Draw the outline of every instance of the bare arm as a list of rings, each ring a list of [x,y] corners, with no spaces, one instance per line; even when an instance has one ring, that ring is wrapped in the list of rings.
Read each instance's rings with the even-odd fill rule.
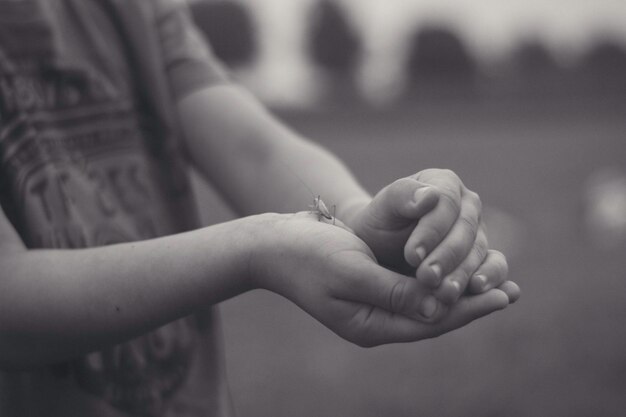
[[[341,161],[323,148],[302,138],[277,120],[252,96],[242,89],[232,86],[212,86],[191,94],[179,101],[180,118],[186,135],[186,141],[195,166],[213,183],[238,213],[247,214],[271,211],[293,212],[305,209],[312,199],[309,188],[329,202],[337,205],[337,216],[345,221],[354,207],[365,205],[372,198],[357,182]]]
[[[382,264],[409,273],[419,266],[416,278],[434,289],[438,299],[447,304],[453,303],[466,291],[477,293],[499,286],[503,282],[475,275],[479,266],[485,261],[493,268],[506,272],[506,260],[498,253],[488,258],[487,239],[480,221],[481,203],[477,194],[468,189],[452,171],[439,169],[423,170],[412,176],[398,180],[381,190],[374,199],[361,187],[343,164],[334,156],[319,146],[302,138],[273,117],[255,98],[236,86],[223,85],[205,88],[182,98],[177,104],[189,151],[195,165],[217,188],[240,214],[271,211],[290,212],[306,209],[306,204],[316,193],[337,206],[336,215],[367,243]],[[516,291],[509,294],[514,301],[518,296]],[[503,277],[505,272],[494,276]]]
[[[410,341],[433,337],[462,326],[477,318],[503,308],[508,304],[507,291],[492,290],[473,296],[467,296],[450,308],[450,313],[440,323],[423,323],[406,317],[418,318],[431,298],[415,280],[380,267],[362,241],[344,230],[300,215],[266,215],[249,217],[191,232],[147,241],[80,250],[27,250],[4,214],[0,210],[0,368],[26,368],[52,363],[120,342],[206,306],[256,287],[267,288],[292,300],[342,337],[363,345]],[[312,188],[338,204],[338,218],[370,201],[370,197],[356,182],[341,163],[327,152],[299,138],[272,118],[252,97],[234,87],[222,86],[203,90],[186,97],[179,104],[191,154],[202,172],[210,178],[237,209],[244,213],[272,211],[298,211],[310,197],[298,179],[282,165],[297,168],[297,175]],[[506,271],[493,267],[493,286],[506,286]],[[435,317],[441,310],[430,311],[426,316]]]
[[[192,232],[148,241],[81,250],[26,250],[3,214],[0,218],[0,369],[25,369],[57,362],[120,342],[190,313],[199,307],[217,302],[252,288],[264,288],[287,297],[343,338],[364,346],[413,341],[434,337],[463,326],[480,317],[505,308],[509,302],[505,290],[494,289],[478,295],[465,297],[453,306],[445,316],[446,309],[431,310],[431,296],[415,280],[379,266],[368,247],[358,238],[341,228],[320,222],[312,214],[267,214],[245,218]]]
[[[80,250],[27,250],[9,222],[0,209],[0,368],[24,368],[63,360],[79,354],[121,342],[190,313],[198,307],[215,303],[247,290],[246,258],[252,241],[250,223],[244,219],[192,232],[147,241]]]

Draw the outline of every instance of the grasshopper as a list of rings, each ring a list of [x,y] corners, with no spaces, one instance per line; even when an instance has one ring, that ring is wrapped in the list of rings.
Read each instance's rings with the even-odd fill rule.
[[[336,205],[332,205],[332,214],[322,199],[320,195],[315,196],[315,195],[308,185],[298,176],[296,172],[291,169],[286,163],[283,163],[286,169],[306,188],[313,198],[313,204],[309,206],[311,212],[317,214],[319,222],[323,218],[327,220],[332,220],[332,224],[335,225],[335,219]]]
[[[319,195],[316,197],[314,197],[313,205],[308,206],[312,209],[312,212],[318,214],[318,222],[323,218],[328,220],[332,220],[334,226],[335,224],[335,217],[336,205],[332,205],[333,211],[332,215],[326,205]]]

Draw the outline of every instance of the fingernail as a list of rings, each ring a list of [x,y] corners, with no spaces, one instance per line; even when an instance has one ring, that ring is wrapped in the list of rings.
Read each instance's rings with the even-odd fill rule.
[[[420,263],[425,259],[426,255],[426,250],[423,246],[419,246],[416,250],[416,253],[418,257],[418,263]]]
[[[478,286],[481,290],[484,290],[487,283],[487,278],[483,275],[477,275],[475,278],[476,281]]]
[[[426,318],[431,318],[436,312],[438,308],[438,301],[431,295],[427,295],[421,302],[419,311],[422,316]]]
[[[453,294],[454,294],[455,298],[459,296],[461,291],[460,283],[456,281],[451,281],[450,284],[451,285]]]
[[[440,265],[435,263],[430,266],[430,268],[438,283],[441,277],[442,271],[442,270]]]

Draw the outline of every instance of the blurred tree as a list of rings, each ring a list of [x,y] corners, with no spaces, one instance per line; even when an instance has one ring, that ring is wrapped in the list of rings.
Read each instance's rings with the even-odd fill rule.
[[[331,0],[322,0],[314,11],[309,47],[310,52],[314,62],[321,67],[338,75],[348,75],[352,74],[358,62],[361,49],[360,38],[345,16],[343,9]]]
[[[513,55],[513,64],[524,77],[539,77],[559,70],[558,65],[548,48],[540,40],[528,40],[519,45]]]
[[[472,84],[477,72],[477,66],[460,37],[451,30],[443,27],[431,27],[416,31],[409,46],[408,55],[408,75],[413,85],[426,83],[453,84],[455,88],[464,85],[468,86]]]
[[[257,50],[256,37],[254,25],[250,15],[243,5],[237,2],[225,1],[198,1],[191,4],[191,9],[195,22],[205,35],[217,57],[230,67],[235,67],[248,65],[254,60]]]
[[[598,89],[602,92],[615,92],[626,93],[626,48],[615,41],[609,40],[605,40],[599,42],[593,46],[581,60],[579,65],[579,69],[583,76],[594,88]]]
[[[533,97],[560,96],[572,93],[570,80],[570,76],[565,70],[557,61],[552,53],[543,42],[537,39],[529,39],[521,43],[513,52],[510,59],[511,70],[509,76],[508,83],[514,93]]]

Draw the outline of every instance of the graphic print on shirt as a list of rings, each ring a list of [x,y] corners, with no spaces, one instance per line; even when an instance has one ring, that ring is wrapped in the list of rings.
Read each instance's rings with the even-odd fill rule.
[[[122,56],[116,62],[120,74],[105,73],[86,54],[70,56],[56,47],[55,33],[39,13],[37,2],[25,1],[0,2],[0,203],[29,248],[83,248],[152,238],[180,231],[171,207],[172,195],[162,191],[163,176],[159,161],[148,147],[146,139],[151,134],[149,117],[139,111],[133,91],[122,80],[130,78]],[[190,320],[179,320],[142,337],[104,351],[93,353],[72,363],[71,368],[78,384],[89,391],[121,409],[142,415],[159,415],[167,401],[185,381],[190,364],[195,335]]]

